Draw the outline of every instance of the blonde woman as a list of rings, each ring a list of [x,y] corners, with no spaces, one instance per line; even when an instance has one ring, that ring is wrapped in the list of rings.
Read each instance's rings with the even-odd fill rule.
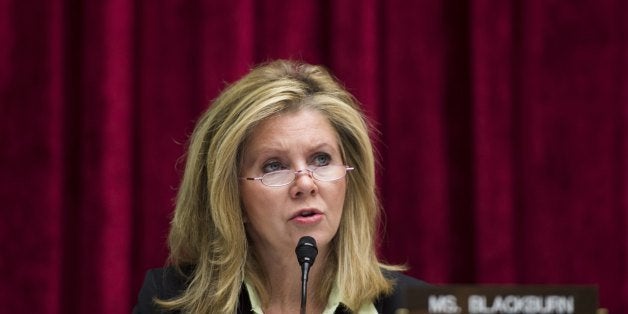
[[[302,303],[301,268],[295,255],[295,247],[301,237],[310,236],[316,241],[318,253],[309,273],[306,308],[308,313],[393,313],[400,301],[400,291],[407,286],[420,286],[422,282],[401,274],[401,268],[380,263],[376,254],[375,241],[380,208],[376,197],[374,159],[368,126],[354,98],[322,67],[282,60],[259,66],[224,91],[198,121],[189,143],[184,175],[178,192],[175,212],[169,236],[169,267],[148,271],[134,313],[298,313]]]

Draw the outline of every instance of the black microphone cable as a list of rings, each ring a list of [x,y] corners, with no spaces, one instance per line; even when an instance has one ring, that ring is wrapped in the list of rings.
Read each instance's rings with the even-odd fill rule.
[[[313,264],[318,252],[315,239],[309,236],[305,236],[300,238],[296,247],[295,250],[299,264],[301,265],[302,275],[301,282],[302,280],[301,299],[301,309],[300,314],[306,314],[307,285],[309,269]]]

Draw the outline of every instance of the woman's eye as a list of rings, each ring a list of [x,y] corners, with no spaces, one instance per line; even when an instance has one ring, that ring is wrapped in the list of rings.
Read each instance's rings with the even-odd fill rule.
[[[263,167],[263,171],[264,173],[268,173],[285,169],[281,163],[276,161],[272,162],[270,162],[265,164]]]
[[[315,156],[313,160],[315,166],[318,167],[329,165],[329,164],[331,160],[331,156],[328,154],[319,154]]]

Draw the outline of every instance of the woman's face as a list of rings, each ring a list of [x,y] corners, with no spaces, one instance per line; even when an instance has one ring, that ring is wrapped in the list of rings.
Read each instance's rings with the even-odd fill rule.
[[[241,197],[243,202],[246,227],[256,249],[294,255],[294,249],[300,237],[307,235],[314,237],[320,250],[325,249],[337,232],[342,214],[346,188],[346,177],[333,181],[326,182],[314,180],[307,172],[297,175],[295,181],[287,185],[278,187],[268,187],[258,180],[241,180]],[[286,169],[294,171],[327,165],[343,165],[339,145],[335,131],[325,117],[317,111],[305,109],[295,112],[284,113],[266,120],[254,129],[244,149],[241,177],[260,177],[269,172]]]

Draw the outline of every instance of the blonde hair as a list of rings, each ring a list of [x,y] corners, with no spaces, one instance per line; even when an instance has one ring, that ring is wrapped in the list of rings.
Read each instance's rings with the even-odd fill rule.
[[[250,133],[259,123],[281,112],[308,109],[317,110],[327,117],[337,134],[344,162],[356,168],[347,178],[348,182],[343,212],[338,232],[332,241],[330,258],[324,267],[335,270],[325,274],[319,297],[325,300],[335,282],[346,306],[354,311],[366,302],[373,302],[378,296],[392,292],[392,284],[383,275],[382,268],[397,269],[380,263],[376,255],[375,241],[380,210],[375,191],[375,176],[373,148],[369,136],[369,127],[355,99],[322,67],[291,61],[280,60],[257,67],[241,79],[225,89],[198,121],[189,143],[185,169],[178,194],[169,237],[170,263],[182,273],[185,266],[191,266],[186,290],[173,299],[156,301],[164,308],[197,313],[233,313],[237,307],[244,276],[251,282],[263,303],[268,302],[267,279],[249,245],[244,227],[238,181],[239,167],[243,147]]]

